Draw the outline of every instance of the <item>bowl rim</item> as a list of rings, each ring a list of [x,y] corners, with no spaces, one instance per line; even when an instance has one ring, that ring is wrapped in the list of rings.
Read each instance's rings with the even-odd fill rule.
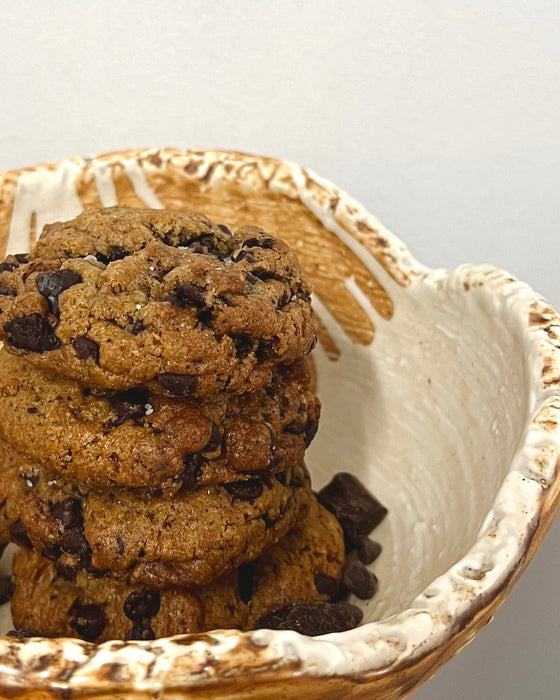
[[[453,272],[429,269],[414,259],[407,247],[343,190],[308,169],[287,161],[231,151],[150,148],[115,151],[86,158],[73,157],[24,169],[10,170],[0,175],[0,202],[3,187],[17,187],[20,180],[37,173],[62,172],[71,177],[85,168],[99,168],[117,164],[137,164],[140,170],[182,166],[191,157],[199,162],[198,178],[211,173],[212,181],[233,176],[220,167],[231,163],[237,176],[249,167],[264,185],[299,201],[362,259],[374,257],[401,286],[420,284],[439,285],[444,279],[456,284],[483,284],[490,293],[508,299],[508,308],[524,333],[526,362],[534,369],[531,385],[533,412],[525,426],[523,440],[473,547],[463,557],[419,594],[407,609],[385,620],[365,624],[355,630],[312,638],[288,631],[220,631],[142,642],[107,642],[98,646],[77,640],[37,639],[18,640],[0,636],[0,687],[83,690],[87,688],[142,691],[157,688],[208,689],[249,674],[252,684],[306,677],[320,679],[339,677],[371,682],[414,667],[429,675],[468,642],[501,604],[537,550],[560,505],[560,317],[540,295],[502,270],[491,266],[463,265]],[[491,551],[494,566],[482,569],[482,561]],[[107,663],[120,668],[119,673],[106,674]],[[41,666],[39,659],[47,656],[52,660],[48,667]],[[534,503],[534,508],[520,509],[521,504]]]

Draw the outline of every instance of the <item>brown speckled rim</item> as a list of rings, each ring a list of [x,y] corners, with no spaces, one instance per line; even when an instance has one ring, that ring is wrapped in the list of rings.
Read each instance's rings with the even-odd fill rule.
[[[503,483],[487,520],[489,524],[471,550],[437,581],[438,588],[449,592],[436,606],[428,588],[414,600],[410,607],[388,620],[366,624],[350,632],[309,639],[292,632],[259,631],[246,633],[230,630],[145,642],[90,644],[74,640],[46,639],[16,640],[0,637],[0,691],[7,697],[170,697],[217,698],[342,697],[402,698],[466,644],[493,615],[536,552],[560,506],[560,317],[544,300],[527,287],[496,268],[464,266],[452,274],[460,284],[484,284],[489,293],[507,298],[526,339],[526,360],[535,370],[531,389],[535,409],[527,423],[517,459]],[[443,273],[429,270],[413,259],[405,246],[344,192],[300,166],[269,158],[215,150],[138,149],[9,172],[0,177],[0,243],[9,235],[14,196],[25,177],[61,176],[67,187],[79,182],[84,206],[97,206],[91,185],[97,172],[109,172],[114,182],[132,172],[156,192],[167,189],[175,193],[189,181],[217,193],[241,188],[244,192],[299,202],[330,231],[360,260],[371,255],[398,284],[413,293],[414,285],[433,282]],[[476,569],[477,553],[482,549],[493,554],[493,567],[481,577]],[[148,204],[131,178],[132,188],[119,202]],[[346,328],[361,342],[371,342],[372,334],[361,337],[358,326],[349,321]],[[377,289],[375,299],[390,317],[390,309]],[[519,504],[531,495],[535,507],[522,509]],[[502,529],[517,533],[515,538],[501,536]]]

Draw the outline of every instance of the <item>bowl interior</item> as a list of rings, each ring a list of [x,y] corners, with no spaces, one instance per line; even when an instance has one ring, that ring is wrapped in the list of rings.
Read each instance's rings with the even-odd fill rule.
[[[365,610],[364,622],[378,620],[403,610],[431,582],[471,548],[515,453],[528,412],[527,377],[519,329],[512,328],[512,317],[483,287],[469,284],[459,276],[436,274],[404,275],[384,263],[380,255],[354,251],[348,241],[332,232],[286,188],[286,174],[271,164],[264,181],[276,180],[275,187],[260,187],[266,162],[260,160],[258,174],[247,166],[242,178],[237,168],[224,166],[222,173],[205,172],[205,159],[195,155],[182,167],[162,167],[155,159],[145,162],[143,171],[134,160],[102,158],[93,165],[69,161],[64,167],[23,173],[14,191],[5,232],[7,252],[25,252],[46,222],[71,218],[85,206],[124,204],[200,210],[231,227],[251,222],[282,236],[295,247],[314,284],[314,307],[321,324],[320,344],[315,354],[323,412],[320,430],[307,456],[316,489],[323,486],[336,471],[353,471],[391,511],[374,536],[383,544],[383,553],[372,567],[381,581],[377,597],[365,603],[356,600]],[[5,618],[2,631],[11,623]]]

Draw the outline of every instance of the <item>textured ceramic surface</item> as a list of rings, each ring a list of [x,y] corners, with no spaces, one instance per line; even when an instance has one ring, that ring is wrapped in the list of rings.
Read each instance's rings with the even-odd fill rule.
[[[560,319],[553,309],[526,286],[496,268],[464,266],[453,272],[427,269],[412,258],[406,247],[350,197],[300,166],[261,157],[214,151],[161,150],[123,152],[6,173],[0,178],[0,252],[25,252],[45,223],[72,218],[85,207],[117,204],[197,210],[231,226],[252,222],[281,235],[295,247],[315,286],[314,305],[322,326],[316,356],[319,390],[324,408],[320,430],[307,459],[317,488],[338,470],[354,471],[391,511],[375,534],[384,551],[372,567],[381,582],[375,599],[361,604],[365,623],[353,631],[311,639],[291,632],[256,631],[248,634],[230,630],[148,642],[112,643],[97,646],[70,640],[13,640],[0,636],[0,694],[23,698],[89,694],[101,697],[230,698],[343,697],[403,698],[473,637],[495,612],[537,549],[560,503]],[[5,609],[2,632],[11,624]]]

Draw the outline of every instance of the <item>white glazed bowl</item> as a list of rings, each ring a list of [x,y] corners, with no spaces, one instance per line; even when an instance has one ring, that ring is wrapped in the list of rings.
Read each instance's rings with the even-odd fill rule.
[[[97,646],[73,640],[15,640],[0,636],[0,691],[15,697],[50,698],[63,691],[100,697],[247,698],[329,697],[402,698],[435,672],[488,622],[538,548],[560,504],[560,319],[554,310],[529,288],[496,268],[464,266],[453,272],[427,269],[411,257],[405,246],[344,192],[299,166],[272,159],[229,152],[162,150],[122,152],[5,173],[0,179],[0,252],[25,252],[45,223],[73,218],[85,207],[117,204],[197,210],[231,226],[252,222],[286,238],[296,249],[315,286],[314,306],[321,323],[320,342],[315,354],[323,413],[320,430],[307,459],[316,488],[323,486],[336,471],[353,471],[389,509],[389,515],[375,533],[384,551],[372,567],[381,582],[375,599],[361,603],[365,623],[353,631],[311,639],[293,632],[229,630],[147,642],[111,642]]]

